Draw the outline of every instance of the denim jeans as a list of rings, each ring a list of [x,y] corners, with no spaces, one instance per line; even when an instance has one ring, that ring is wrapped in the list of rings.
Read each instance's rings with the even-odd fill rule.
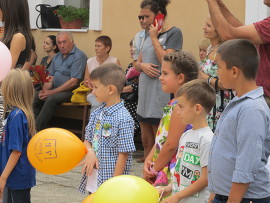
[[[241,203],[251,203],[249,202],[256,203],[270,203],[270,197],[266,198],[260,199],[245,199],[247,198],[242,199]],[[215,195],[214,201],[213,199],[212,203],[227,203],[227,200],[229,200],[225,198],[223,199],[217,198]]]

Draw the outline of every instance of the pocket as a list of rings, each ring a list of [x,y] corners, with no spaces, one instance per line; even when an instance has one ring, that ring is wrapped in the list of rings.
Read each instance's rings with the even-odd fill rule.
[[[112,135],[107,137],[103,136],[100,137],[102,137],[102,141],[103,141],[105,147],[110,148],[115,148],[117,145],[117,137],[116,135]]]

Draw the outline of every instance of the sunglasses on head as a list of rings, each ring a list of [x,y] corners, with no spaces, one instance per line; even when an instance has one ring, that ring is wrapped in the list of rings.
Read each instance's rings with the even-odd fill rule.
[[[139,21],[140,20],[144,20],[144,16],[138,16]]]

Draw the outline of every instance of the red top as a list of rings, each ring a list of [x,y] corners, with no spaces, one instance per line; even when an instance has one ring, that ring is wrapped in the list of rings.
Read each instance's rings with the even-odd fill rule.
[[[270,17],[256,23],[254,23],[254,25],[261,38],[263,42],[264,43],[258,46],[258,50],[260,55],[260,63],[257,75],[256,81],[258,86],[262,86],[264,89],[264,94],[268,96],[270,96]]]

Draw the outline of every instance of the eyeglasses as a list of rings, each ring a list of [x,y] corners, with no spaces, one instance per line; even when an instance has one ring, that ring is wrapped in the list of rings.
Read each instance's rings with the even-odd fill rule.
[[[145,16],[138,16],[139,21],[140,20],[144,20]]]

